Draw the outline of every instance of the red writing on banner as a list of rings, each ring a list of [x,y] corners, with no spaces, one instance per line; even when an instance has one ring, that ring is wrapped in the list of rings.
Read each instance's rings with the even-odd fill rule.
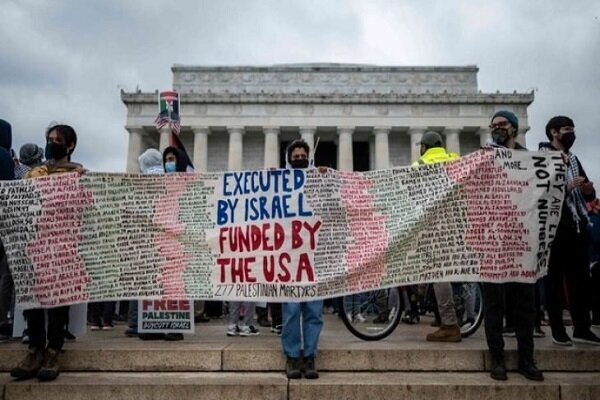
[[[189,300],[142,300],[142,307],[143,311],[158,311],[165,310],[171,311],[175,310],[182,311],[190,311],[190,304]]]

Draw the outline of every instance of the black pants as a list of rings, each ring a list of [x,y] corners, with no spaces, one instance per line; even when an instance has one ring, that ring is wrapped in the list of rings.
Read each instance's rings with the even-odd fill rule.
[[[280,303],[268,303],[268,306],[270,310],[271,316],[271,321],[272,327],[275,327],[279,325],[282,325],[282,304]]]
[[[64,332],[68,318],[69,306],[61,306],[63,307],[52,308],[47,310],[48,316],[48,326],[46,332],[45,314],[43,309],[36,309],[26,310],[24,314],[27,321],[27,325],[30,341],[29,347],[42,349],[46,348],[46,342],[48,342],[48,348],[59,351],[61,350],[64,344]]]
[[[115,310],[116,303],[113,301],[108,301],[104,302],[95,302],[90,304],[92,324],[100,326],[104,325],[109,326],[113,325],[113,317]]]
[[[600,262],[598,262],[591,271],[592,283],[592,321],[594,325],[600,325]]]
[[[0,240],[0,327],[5,328],[8,326],[8,314],[11,310],[11,306],[14,293],[14,286],[11,274],[9,269],[6,255],[2,244]]]
[[[503,319],[506,311],[506,297],[512,297],[514,324],[518,347],[519,363],[524,364],[533,363],[534,344],[533,339],[534,322],[536,317],[535,302],[535,289],[533,284],[511,282],[502,284],[488,283],[483,283],[483,293],[485,312],[485,331],[488,347],[493,358],[497,361],[504,361]]]
[[[589,330],[591,325],[590,312],[591,282],[589,266],[589,239],[587,234],[579,234],[573,231],[559,229],[552,246],[545,286],[546,304],[550,324],[553,334],[565,331],[563,320],[563,310],[565,306],[565,299],[564,282],[566,282],[568,301],[575,332],[585,332]]]

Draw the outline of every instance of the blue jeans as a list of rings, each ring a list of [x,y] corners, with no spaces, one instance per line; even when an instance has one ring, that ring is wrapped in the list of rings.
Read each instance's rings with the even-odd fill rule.
[[[301,354],[302,337],[304,341],[304,349],[302,353],[304,357],[315,357],[316,355],[319,337],[323,324],[323,300],[298,303],[283,303],[283,310],[282,343],[284,353],[288,357],[295,358],[299,358]]]

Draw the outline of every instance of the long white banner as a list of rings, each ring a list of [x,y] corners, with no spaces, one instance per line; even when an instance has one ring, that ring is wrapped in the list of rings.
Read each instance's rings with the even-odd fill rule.
[[[361,173],[311,169],[227,172],[223,173],[148,175],[91,173],[83,175],[67,174],[20,181],[0,182],[0,232],[15,283],[17,303],[24,307],[47,307],[91,301],[127,299],[202,299],[274,301],[299,301],[343,295],[383,287],[435,281],[511,281],[532,282],[545,273],[551,243],[557,225],[564,196],[565,167],[559,153],[516,152],[500,149],[475,152],[451,163],[389,169]]]

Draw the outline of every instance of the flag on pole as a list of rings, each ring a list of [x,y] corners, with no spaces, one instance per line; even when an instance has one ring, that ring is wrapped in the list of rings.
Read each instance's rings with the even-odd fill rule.
[[[154,122],[157,129],[159,130],[168,125],[170,128],[170,136],[169,141],[170,145],[177,148],[187,157],[188,168],[194,169],[193,165],[182,142],[179,137],[181,129],[180,112],[180,95],[174,90],[160,92],[158,98],[158,115]]]

